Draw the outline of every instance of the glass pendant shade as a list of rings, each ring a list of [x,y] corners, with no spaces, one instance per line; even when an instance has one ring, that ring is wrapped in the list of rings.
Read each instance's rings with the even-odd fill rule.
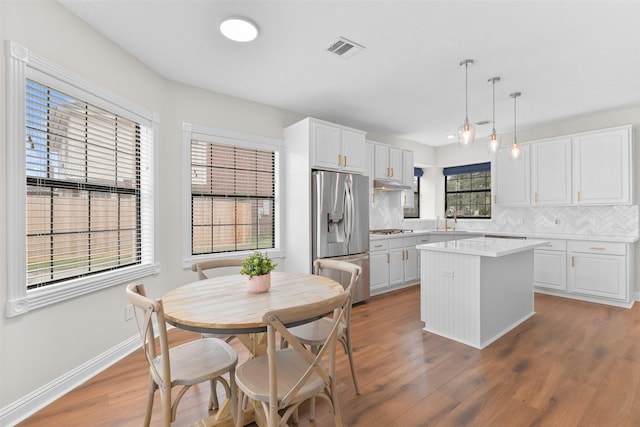
[[[519,144],[517,143],[515,138],[510,150],[510,155],[512,159],[516,160],[520,158],[521,156],[521,148]]]
[[[496,133],[494,129],[492,133],[490,136],[489,145],[488,144],[488,149],[490,153],[497,153],[499,149],[500,145],[500,141],[499,137]]]
[[[475,62],[471,59],[467,59],[460,62],[460,66],[465,65],[465,120],[464,124],[459,127],[458,132],[458,140],[459,144],[463,147],[470,147],[473,145],[475,137],[475,126],[469,123],[468,116],[468,66],[473,64]]]
[[[509,95],[514,101],[514,122],[513,139],[513,143],[510,150],[510,155],[512,159],[516,160],[521,157],[521,148],[517,141],[516,132],[517,134],[517,118],[516,101],[519,96],[521,96],[521,92],[514,92]]]
[[[499,137],[496,132],[495,125],[495,83],[500,81],[502,79],[496,76],[491,78],[487,81],[492,84],[492,132],[490,136],[488,147],[488,152],[491,154],[495,154],[499,151],[500,147],[500,141]]]
[[[468,147],[472,146],[475,138],[475,126],[465,121],[463,125],[459,127],[458,132],[458,140],[460,144],[464,147]]]

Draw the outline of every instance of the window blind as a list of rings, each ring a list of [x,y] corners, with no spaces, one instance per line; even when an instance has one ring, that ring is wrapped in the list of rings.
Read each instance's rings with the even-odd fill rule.
[[[150,166],[152,153],[152,132],[150,128],[35,81],[28,79],[26,87],[26,108],[27,260],[27,287],[30,289],[142,263],[144,242],[151,237],[151,230],[142,226],[142,215],[151,215],[142,207],[141,194],[151,190],[151,182],[144,178],[142,171]]]
[[[276,209],[275,205],[278,162],[278,153],[272,150],[192,140],[191,145],[192,243],[192,255],[275,248],[275,239]]]

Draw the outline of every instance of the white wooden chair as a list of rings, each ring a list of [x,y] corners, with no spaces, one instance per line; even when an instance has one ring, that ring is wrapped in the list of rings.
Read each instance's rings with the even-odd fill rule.
[[[211,384],[213,394],[215,394],[215,380],[222,381],[230,395],[234,415],[236,400],[235,371],[238,358],[237,354],[226,342],[214,338],[198,339],[169,349],[165,319],[162,302],[148,298],[143,285],[134,283],[127,286],[126,290],[127,298],[134,307],[134,311],[140,334],[144,354],[150,368],[150,377],[147,406],[144,425],[149,426],[152,412],[155,390],[159,388],[163,410],[163,426],[170,426],[175,419],[178,405],[185,392],[193,385],[207,381]],[[159,351],[157,350],[153,327],[154,318],[157,323],[159,339]],[[172,403],[172,388],[179,385],[183,386]],[[229,372],[230,379],[229,383],[221,376]],[[209,401],[210,411],[213,403]]]
[[[331,328],[332,320],[326,317],[313,322],[294,327],[289,330],[291,334],[304,344],[310,347],[312,352],[316,352],[318,347],[326,338]],[[350,281],[346,291],[352,293],[357,285],[361,272],[361,267],[351,263],[344,261],[328,259],[319,259],[314,261],[314,274],[321,275],[328,270],[333,270],[339,272],[344,272],[350,274]],[[337,338],[342,345],[345,352],[348,356],[352,378],[356,394],[361,394],[354,363],[351,339],[351,305],[348,305],[346,312],[345,317],[338,330]],[[315,415],[314,410],[315,407],[313,399],[310,405],[310,419],[314,419]],[[282,340],[285,347],[287,346],[286,341]]]
[[[236,272],[239,272],[243,262],[243,258],[228,258],[226,259],[222,259],[210,260],[192,264],[191,270],[198,274],[198,280],[204,280],[209,278],[206,273],[206,271],[232,267],[238,267]],[[235,335],[230,335],[210,333],[203,333],[202,338],[216,338],[221,339],[228,343],[234,339]],[[215,378],[210,399],[210,407],[217,409],[220,407],[218,397],[215,391],[217,387],[216,382],[218,382]],[[229,392],[228,388],[225,386],[226,391]],[[224,386],[227,383],[223,383]]]
[[[286,309],[272,311],[265,314],[263,320],[267,326],[267,354],[249,360],[236,369],[236,381],[238,389],[238,403],[242,402],[245,395],[252,400],[263,410],[269,427],[281,427],[287,425],[287,420],[296,413],[299,405],[310,398],[322,398],[327,400],[333,413],[335,425],[342,427],[342,423],[338,401],[335,374],[335,346],[338,330],[351,303],[351,293],[345,292],[323,302],[308,304]],[[286,326],[315,317],[323,317],[333,312],[331,329],[325,341],[320,345],[316,354],[312,353],[290,333]],[[290,347],[277,349],[276,333],[281,334],[287,341]],[[236,427],[240,427],[241,421],[242,404],[237,403]],[[322,359],[328,354],[327,360]],[[278,413],[283,410],[283,415]]]

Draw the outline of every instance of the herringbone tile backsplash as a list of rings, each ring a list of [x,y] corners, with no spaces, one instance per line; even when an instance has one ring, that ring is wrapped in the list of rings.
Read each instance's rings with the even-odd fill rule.
[[[627,206],[549,207],[521,208],[506,208],[494,207],[492,221],[470,221],[463,226],[466,230],[540,233],[555,234],[570,234],[588,237],[603,236],[637,237],[639,225],[639,210],[637,205]]]

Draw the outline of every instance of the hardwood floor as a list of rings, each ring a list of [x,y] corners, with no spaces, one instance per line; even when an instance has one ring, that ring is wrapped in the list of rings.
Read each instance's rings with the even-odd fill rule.
[[[371,298],[353,309],[353,342],[362,395],[355,396],[346,355],[338,356],[339,394],[344,424],[350,426],[563,426],[640,426],[640,307],[638,303],[630,310],[536,294],[536,315],[485,349],[478,350],[423,331],[419,315],[419,286]],[[20,426],[139,426],[143,422],[148,372],[140,350],[24,421]],[[188,426],[207,415],[208,388],[202,387],[189,390],[179,408],[176,426]],[[332,426],[332,421],[324,402],[318,402],[315,422],[309,422],[307,408],[301,409],[299,426]],[[196,338],[195,334],[175,329],[170,331],[172,342],[177,343]],[[151,425],[161,426],[160,401],[157,393]],[[242,362],[248,353],[235,341]]]

